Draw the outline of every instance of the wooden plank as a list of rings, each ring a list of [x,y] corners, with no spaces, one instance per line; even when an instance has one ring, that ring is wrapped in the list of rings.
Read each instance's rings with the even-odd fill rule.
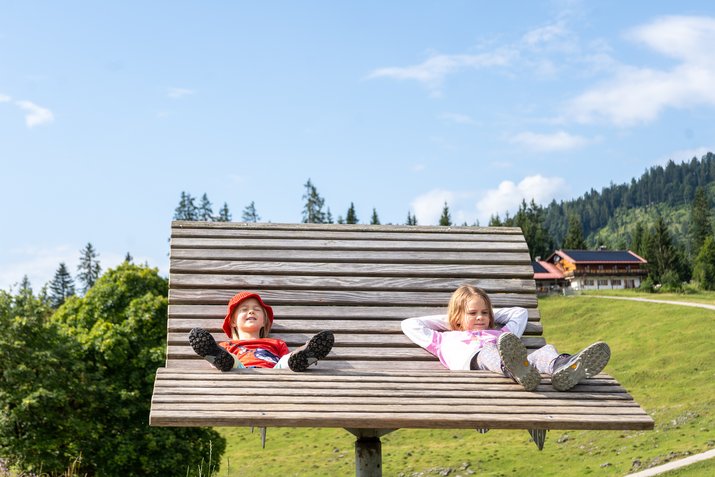
[[[332,330],[341,334],[340,342],[346,343],[343,337],[349,334],[355,334],[366,333],[383,335],[402,334],[400,320],[392,321],[367,321],[345,320],[319,320],[275,320],[271,332],[272,337],[277,334],[284,335],[288,333],[306,333],[310,336],[323,330]],[[195,327],[200,327],[210,331],[217,341],[224,341],[228,339],[221,328],[222,322],[218,320],[196,319],[192,320],[181,320],[181,323],[174,321],[173,325],[169,327],[169,332],[167,336],[169,344],[186,341],[188,332]],[[524,335],[529,336],[541,336],[543,329],[542,324],[534,322],[528,322]]]
[[[430,402],[426,404],[407,404],[397,403],[385,404],[352,402],[344,404],[330,403],[301,402],[296,404],[272,403],[267,403],[257,400],[251,403],[251,409],[258,413],[279,411],[284,412],[319,412],[330,413],[334,412],[377,413],[407,412],[424,413],[474,413],[501,414],[522,414],[539,413],[560,415],[596,414],[603,413],[603,408],[596,406],[570,406],[550,405],[534,406],[502,405],[498,406],[486,404],[451,405],[441,405]],[[236,402],[232,403],[155,403],[153,410],[196,411],[206,412],[219,411],[231,411],[236,409]],[[612,407],[607,410],[610,416],[643,416],[643,411],[638,408],[630,407]],[[241,401],[242,405],[249,404]]]
[[[170,273],[191,273],[195,272],[208,273],[254,275],[302,275],[325,276],[359,276],[420,277],[424,278],[437,277],[452,277],[464,279],[497,278],[507,278],[533,279],[534,272],[531,264],[526,262],[517,265],[501,264],[470,264],[394,263],[342,263],[338,266],[320,259],[310,262],[277,262],[252,260],[196,259],[184,259],[171,255],[170,260]]]
[[[301,224],[218,222],[176,221],[171,223],[172,235],[183,236],[218,236],[222,235],[240,236],[243,232],[253,237],[265,233],[267,237],[275,237],[285,233],[291,236],[309,236],[315,234],[322,236],[347,236],[355,234],[366,238],[373,239],[386,236],[395,239],[402,235],[406,239],[416,236],[422,236],[425,240],[432,236],[442,237],[453,236],[465,236],[470,237],[483,235],[512,236],[517,240],[524,240],[521,229],[517,227],[503,227],[423,226],[381,225],[377,226],[356,224]]]
[[[275,317],[274,327],[279,326],[281,321],[300,320],[321,321],[325,320],[354,321],[358,320],[367,323],[373,319],[384,323],[388,327],[393,322],[412,317],[442,314],[446,314],[447,310],[446,304],[431,306],[389,306],[385,307],[365,306],[333,306],[328,304],[312,305],[275,305],[269,301],[274,311]],[[181,319],[215,320],[222,324],[227,308],[226,303],[213,305],[201,304],[170,304],[168,310],[170,320],[177,323]],[[537,322],[541,319],[537,308],[527,308],[529,322]]]
[[[336,360],[377,361],[384,359],[391,360],[397,359],[412,360],[432,360],[436,358],[424,349],[416,346],[392,346],[388,343],[384,343],[377,339],[373,342],[365,342],[351,346],[344,346],[338,341],[328,356],[321,363],[325,361]],[[195,359],[199,357],[188,344],[184,346],[178,345],[171,345],[167,346],[168,359]],[[545,345],[544,339],[540,337],[526,337],[521,339],[527,348],[534,349]],[[294,348],[302,345],[307,341],[302,339],[298,341],[285,340],[289,347]],[[271,335],[282,340],[282,335]]]
[[[219,249],[288,250],[311,250],[392,252],[396,251],[463,252],[529,252],[526,242],[492,240],[486,241],[441,241],[433,240],[429,241],[421,240],[365,240],[363,236],[358,239],[326,239],[322,238],[306,239],[300,239],[295,237],[281,238],[236,238],[232,237],[218,238],[188,238],[172,237],[171,242],[171,250],[188,249]]]
[[[165,426],[227,426],[288,427],[336,427],[386,429],[411,428],[442,429],[471,429],[480,428],[503,429],[562,429],[585,430],[590,429],[613,430],[646,430],[652,428],[652,421],[642,416],[613,416],[600,414],[592,415],[561,415],[540,413],[528,414],[442,413],[361,413],[339,412],[332,413],[316,412],[263,412],[259,414],[249,411],[218,411],[185,413],[180,411],[168,411],[152,410],[150,417],[150,425]]]
[[[210,274],[203,270],[190,273],[170,273],[171,288],[229,288],[235,290],[260,288],[264,290],[269,289],[287,290],[292,289],[325,290],[372,290],[395,291],[433,291],[452,292],[467,281],[463,278],[375,277],[347,276],[276,275]],[[468,281],[472,285],[483,289],[488,293],[534,293],[535,284],[533,279],[480,279]]]
[[[289,304],[298,305],[330,305],[381,306],[386,307],[400,305],[426,305],[443,306],[449,299],[452,293],[444,292],[404,292],[356,291],[292,290],[267,290],[261,292],[261,296],[268,304],[283,305]],[[236,292],[235,290],[211,289],[205,290],[185,289],[169,289],[169,304],[226,304]],[[493,305],[497,307],[511,306],[536,307],[537,299],[535,295],[525,295],[510,293],[495,294],[491,297]]]
[[[290,327],[283,323],[281,327],[273,327],[271,331],[271,337],[281,339],[289,343],[303,343],[316,333],[323,330],[331,330],[335,332],[337,346],[406,346],[413,347],[416,345],[400,331],[399,323],[396,323],[391,331],[383,327],[375,328],[376,333],[365,333],[371,330],[367,327],[361,327],[358,331],[347,330],[341,326],[344,322],[332,322],[334,326],[328,323],[320,322],[302,322],[306,326]],[[167,338],[167,343],[173,345],[186,343],[188,339],[188,330],[181,332],[169,332]],[[211,333],[216,341],[220,342],[229,340],[218,324],[206,329]],[[535,324],[528,324],[524,337],[532,337],[541,334],[533,332]]]
[[[364,263],[377,264],[456,264],[473,265],[477,264],[508,265],[530,265],[523,252],[451,252],[389,251],[315,250],[264,250],[242,249],[171,249],[171,257],[179,259],[241,261],[292,262]]]

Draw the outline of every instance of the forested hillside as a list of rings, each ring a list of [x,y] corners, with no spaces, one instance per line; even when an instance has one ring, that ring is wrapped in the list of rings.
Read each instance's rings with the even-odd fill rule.
[[[591,248],[601,245],[628,245],[633,237],[623,225],[636,225],[632,222],[643,220],[653,225],[658,214],[664,217],[672,230],[680,232],[677,237],[683,239],[688,230],[689,206],[693,201],[698,187],[703,187],[711,207],[715,200],[715,154],[709,152],[699,160],[695,157],[689,162],[675,164],[671,159],[666,166],[655,166],[646,171],[639,179],[633,178],[629,184],[610,185],[599,192],[593,189],[575,200],[559,202],[553,201],[544,209],[544,226],[557,249],[563,244],[568,230],[568,218],[571,213],[580,218],[586,242]]]

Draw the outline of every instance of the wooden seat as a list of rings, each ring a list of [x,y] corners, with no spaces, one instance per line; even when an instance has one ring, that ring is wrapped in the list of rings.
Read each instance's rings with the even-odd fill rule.
[[[343,427],[374,446],[380,435],[398,428],[583,429],[605,430],[652,429],[655,424],[615,379],[602,373],[568,392],[556,392],[545,377],[535,392],[528,392],[506,377],[482,371],[449,372],[434,357],[401,334],[400,321],[408,317],[444,313],[451,293],[461,284],[470,283],[488,291],[495,307],[521,306],[528,309],[529,321],[523,340],[531,350],[544,345],[531,264],[526,244],[519,228],[387,226],[173,222],[171,240],[167,364],[157,372],[149,424],[159,426]],[[257,291],[276,313],[271,336],[285,340],[291,348],[301,345],[313,334],[326,328],[335,332],[335,345],[328,358],[301,374],[287,370],[251,369],[220,373],[193,352],[188,343],[188,331],[195,326],[209,329],[219,342],[227,339],[220,328],[228,300],[239,290]]]

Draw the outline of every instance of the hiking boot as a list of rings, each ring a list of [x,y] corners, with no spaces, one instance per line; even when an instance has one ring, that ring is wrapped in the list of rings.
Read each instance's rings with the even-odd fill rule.
[[[189,342],[196,353],[205,359],[215,367],[221,371],[228,371],[233,369],[235,362],[233,355],[217,344],[212,335],[207,331],[201,328],[193,328],[189,334]]]
[[[527,350],[519,338],[515,335],[511,333],[504,333],[499,336],[497,343],[497,349],[502,361],[502,368],[505,374],[521,385],[528,391],[534,390],[540,384],[540,375],[536,368],[527,361]]]
[[[288,363],[290,369],[295,372],[300,372],[304,371],[311,365],[316,363],[327,356],[331,350],[334,343],[334,336],[332,331],[322,331],[310,339],[306,344],[294,350],[289,358]]]
[[[592,377],[601,372],[608,362],[610,358],[610,347],[604,342],[597,342],[588,346],[578,353],[571,356],[565,355],[561,355],[554,360],[554,370],[551,378],[553,388],[560,391],[565,391],[570,389],[577,385],[582,379]]]

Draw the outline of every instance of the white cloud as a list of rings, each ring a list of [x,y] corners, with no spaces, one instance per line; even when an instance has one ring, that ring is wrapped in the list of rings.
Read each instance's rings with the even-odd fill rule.
[[[671,16],[661,18],[651,23],[634,29],[628,34],[628,38],[643,44],[656,52],[678,60],[679,64],[668,70],[629,66],[620,66],[613,78],[575,97],[567,106],[568,116],[585,123],[606,120],[620,126],[627,126],[654,121],[667,108],[685,108],[704,105],[715,106],[715,89],[711,88],[715,81],[715,41],[715,18],[699,17]]]
[[[33,247],[11,250],[11,255],[15,261],[4,266],[0,271],[0,290],[6,290],[19,284],[24,276],[27,275],[34,292],[39,292],[42,287],[53,279],[60,263],[65,263],[69,272],[75,279],[75,284],[80,288],[76,280],[77,268],[79,261],[81,247],[74,247],[67,245],[61,245],[48,248]],[[124,261],[125,255],[113,253],[100,253],[98,258],[103,272],[118,265]],[[152,267],[159,263],[163,265],[159,267],[161,272],[165,273],[163,261],[152,258],[135,256],[132,261],[137,264],[149,263]]]
[[[26,112],[25,117],[25,121],[28,128],[30,128],[54,121],[54,115],[50,110],[37,105],[34,102],[26,101],[16,101],[16,105]]]
[[[434,189],[414,199],[410,204],[418,223],[424,225],[437,224],[442,213],[445,202],[449,205],[453,202],[457,194],[451,191],[439,189]]]
[[[553,152],[573,150],[584,146],[593,141],[583,137],[569,134],[562,130],[552,134],[542,134],[531,132],[523,132],[515,135],[510,138],[511,142],[521,145],[531,150],[541,152]]]
[[[419,163],[418,164],[414,164],[411,168],[412,171],[416,173],[419,173],[425,170],[426,168],[427,167],[423,164]]]
[[[678,150],[674,151],[667,155],[662,157],[657,163],[664,165],[670,160],[678,164],[682,162],[689,162],[694,156],[699,160],[709,152],[715,152],[715,147],[698,147],[698,148]]]
[[[561,177],[545,177],[541,175],[527,176],[517,184],[511,181],[502,181],[496,189],[486,191],[483,198],[476,203],[477,214],[480,222],[486,224],[491,216],[498,214],[502,217],[505,211],[515,212],[523,200],[529,202],[533,199],[538,204],[544,204],[558,197],[564,197],[568,191],[567,182]]]
[[[0,289],[6,289],[20,282],[23,276],[27,275],[35,291],[39,291],[42,286],[52,279],[60,263],[64,262],[67,266],[70,273],[74,273],[78,262],[79,252],[66,245],[61,245],[53,248],[44,249],[32,247],[28,247],[18,250],[13,250],[12,255],[17,261],[4,266],[0,273]]]
[[[173,87],[168,89],[167,94],[168,97],[174,99],[179,99],[191,95],[195,94],[195,91],[190,89]]]
[[[475,125],[476,121],[471,117],[467,115],[459,113],[451,113],[447,112],[439,115],[439,119],[443,120],[443,121],[457,124],[468,125]]]
[[[515,52],[506,48],[490,52],[475,54],[456,54],[452,55],[442,54],[435,54],[423,62],[417,65],[402,67],[389,67],[379,68],[373,71],[368,75],[367,79],[388,78],[399,80],[413,80],[423,84],[434,94],[438,95],[443,81],[447,76],[465,69],[475,69],[498,66],[507,66],[513,59]]]
[[[11,97],[6,95],[0,94],[0,103],[3,102],[8,102],[12,100],[12,98]]]

